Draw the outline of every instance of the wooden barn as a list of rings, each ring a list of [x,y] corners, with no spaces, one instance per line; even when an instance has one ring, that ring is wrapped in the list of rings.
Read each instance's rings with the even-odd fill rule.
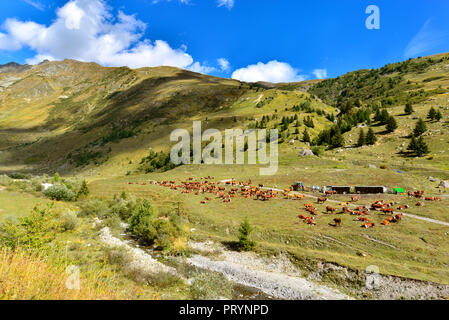
[[[329,190],[334,191],[338,194],[350,194],[351,192],[351,187],[349,186],[327,186],[326,189]]]
[[[382,194],[387,193],[388,189],[384,186],[356,186],[355,188],[355,192],[358,194]]]

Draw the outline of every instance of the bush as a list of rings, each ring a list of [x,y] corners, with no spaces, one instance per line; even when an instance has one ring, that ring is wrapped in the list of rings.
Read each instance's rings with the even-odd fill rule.
[[[69,189],[66,185],[62,184],[55,184],[43,192],[44,195],[49,198],[53,200],[62,201],[71,201],[75,199],[75,195],[73,191]]]
[[[242,224],[241,224],[239,229],[238,246],[239,251],[249,251],[253,250],[256,244],[255,242],[249,239],[249,236],[252,231],[252,228],[249,223],[248,220],[245,219]]]
[[[76,229],[79,223],[76,213],[72,211],[68,210],[61,214],[60,220],[61,224],[61,227],[63,231],[68,231]]]
[[[136,205],[135,201],[130,200],[126,200],[126,195],[125,198],[120,197],[112,201],[109,208],[111,212],[115,215],[119,217],[124,221],[128,221],[131,216]]]
[[[81,210],[78,214],[80,216],[93,216],[101,218],[104,218],[110,216],[109,211],[109,209],[105,201],[104,201],[100,199],[91,199],[93,200],[88,200],[80,203],[79,206]]]
[[[215,274],[210,272],[204,272],[202,273],[196,273],[193,277],[194,281],[190,287],[190,297],[194,300],[214,300],[222,298],[232,298],[232,287],[223,275],[219,274]]]
[[[182,232],[179,220],[173,217],[163,218],[158,218],[155,213],[150,201],[144,200],[138,202],[133,211],[133,213],[129,221],[129,230],[135,235],[144,243],[150,245],[154,244],[165,250],[170,250],[172,247],[175,239],[182,235]]]
[[[83,181],[80,188],[77,193],[77,199],[84,198],[82,197],[87,197],[90,193],[90,191],[85,180],[83,180]]]
[[[30,249],[37,249],[42,250],[48,244],[54,240],[57,232],[61,231],[61,223],[57,219],[57,214],[49,207],[42,209],[35,207],[30,215],[19,219],[17,223],[11,221],[7,221],[0,225],[0,244],[13,250],[18,247],[22,247]]]
[[[323,155],[325,151],[325,148],[321,146],[313,146],[311,149],[314,154],[319,157]]]

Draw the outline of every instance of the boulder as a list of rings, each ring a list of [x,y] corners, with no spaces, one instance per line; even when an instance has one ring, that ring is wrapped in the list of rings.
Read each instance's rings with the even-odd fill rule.
[[[313,154],[312,150],[308,149],[302,149],[304,150],[300,151],[300,155],[301,157],[308,156],[314,156],[314,152]]]
[[[449,188],[449,181],[441,181],[439,185],[440,188]]]
[[[436,182],[439,180],[431,176],[430,177],[429,175],[428,180],[432,182]]]

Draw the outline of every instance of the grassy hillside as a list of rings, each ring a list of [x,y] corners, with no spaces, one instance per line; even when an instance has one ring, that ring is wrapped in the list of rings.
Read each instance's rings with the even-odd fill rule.
[[[52,179],[41,174],[61,173],[65,179],[86,179],[91,190],[90,200],[97,197],[110,202],[124,191],[132,198],[150,199],[159,212],[180,212],[196,230],[191,236],[195,240],[210,239],[224,243],[237,239],[238,225],[247,217],[255,228],[254,238],[258,243],[257,252],[270,255],[285,251],[305,271],[315,268],[324,260],[358,272],[370,265],[377,265],[383,274],[449,284],[447,257],[449,229],[446,225],[405,217],[401,223],[388,226],[379,225],[385,217],[375,211],[370,217],[377,226],[373,229],[362,229],[353,216],[342,216],[343,228],[329,226],[334,217],[324,213],[326,205],[316,205],[319,212],[317,227],[312,227],[298,220],[298,215],[304,213],[303,204],[315,200],[291,201],[282,198],[266,202],[238,197],[228,205],[215,198],[200,206],[204,197],[147,184],[149,180],[181,180],[211,176],[216,180],[233,178],[282,189],[299,180],[307,186],[344,185],[383,185],[389,188],[401,187],[408,191],[424,189],[426,196],[440,196],[442,201],[425,203],[423,207],[416,207],[417,200],[403,195],[370,195],[362,197],[360,204],[368,204],[380,199],[410,206],[408,213],[449,223],[449,198],[446,190],[436,188],[441,180],[449,180],[449,53],[389,65],[377,70],[359,70],[334,79],[286,84],[248,83],[202,75],[170,67],[132,69],[126,68],[107,68],[77,61],[49,62],[28,68],[8,68],[0,73],[0,174],[23,173],[20,181],[4,178],[0,185],[0,218],[26,216],[35,204],[50,202],[62,207],[83,205],[78,203],[55,202],[44,198],[36,186],[36,181],[48,182]],[[149,155],[149,149],[167,153],[170,149],[169,136],[172,130],[182,128],[191,131],[193,120],[201,120],[203,129],[216,128],[222,131],[229,128],[278,128],[281,136],[279,170],[274,176],[259,176],[260,165],[185,165],[167,171],[151,168],[141,160]],[[302,139],[306,128],[313,142],[324,131],[342,124],[346,125],[342,132],[342,144],[338,147],[327,146],[313,147],[319,156],[300,157],[300,149],[312,147]],[[418,157],[406,152],[417,118],[424,118],[428,130],[422,135],[430,150],[425,156]],[[74,233],[60,235],[62,240],[76,241],[78,237],[90,242],[97,236],[88,226],[93,222],[87,218]],[[378,107],[396,119],[397,128],[389,133],[385,124],[373,119]],[[373,145],[356,146],[361,128],[373,130],[377,139]],[[81,250],[86,265],[104,255],[99,246]],[[328,274],[321,280],[337,287],[345,286],[342,274]],[[438,121],[426,119],[431,106],[443,115]],[[348,125],[362,111],[369,111],[369,117]],[[411,103],[414,110],[409,114],[404,113],[405,103]],[[335,201],[349,201],[349,196],[334,196]],[[148,298],[156,292],[146,287]]]

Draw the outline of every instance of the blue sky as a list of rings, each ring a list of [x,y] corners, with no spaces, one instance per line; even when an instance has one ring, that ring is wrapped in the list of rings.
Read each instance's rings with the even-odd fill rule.
[[[339,1],[329,0],[303,1],[294,0],[109,0],[0,0],[0,64],[12,61],[23,63],[37,63],[43,59],[58,60],[70,58],[86,61],[94,61],[107,66],[127,65],[133,68],[147,66],[171,65],[209,74],[249,81],[263,80],[277,82],[338,76],[347,72],[364,68],[374,68],[405,59],[449,51],[449,1],[443,0],[343,0]],[[368,5],[376,5],[380,11],[380,30],[368,30],[364,24],[369,15],[364,12]]]

